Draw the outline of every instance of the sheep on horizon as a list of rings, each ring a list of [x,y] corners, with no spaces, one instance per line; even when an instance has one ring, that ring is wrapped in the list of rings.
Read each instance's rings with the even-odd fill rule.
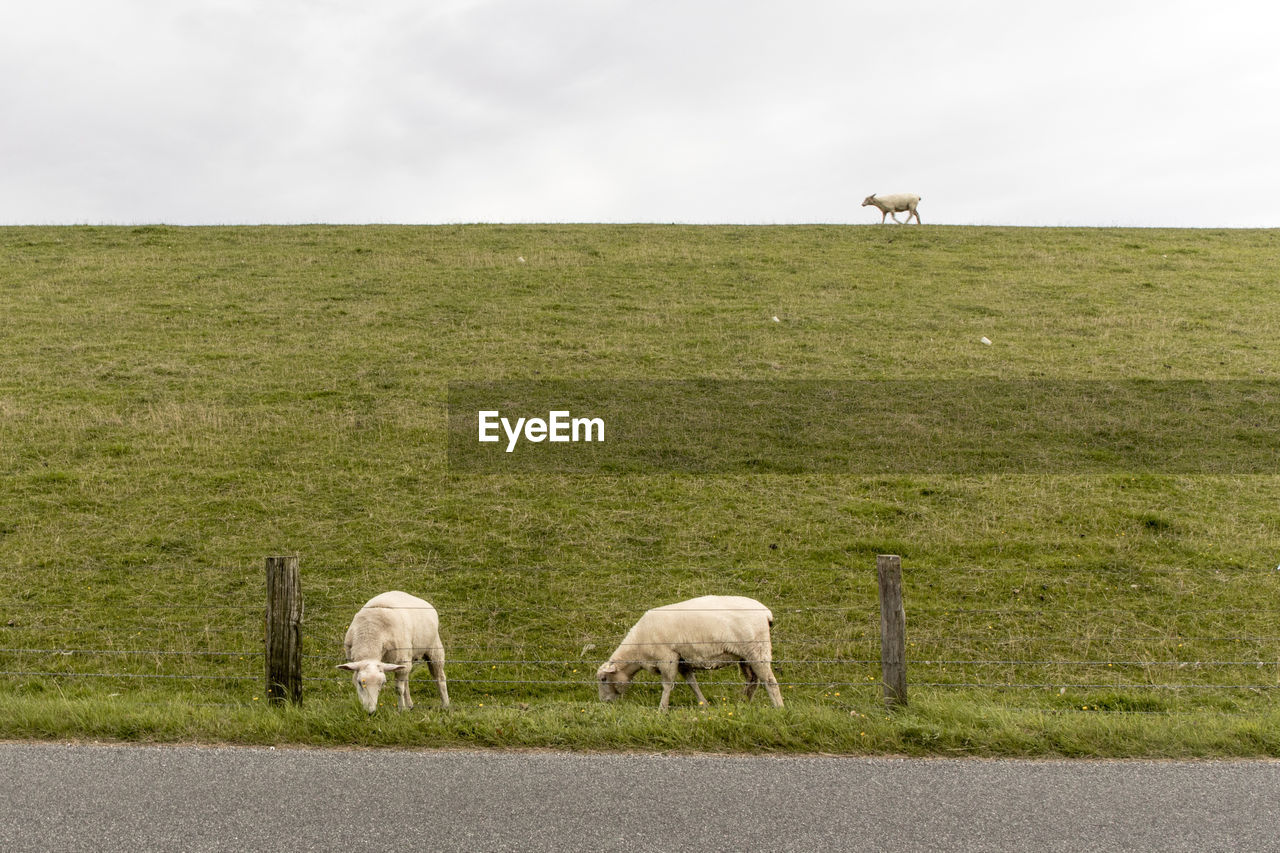
[[[413,708],[408,680],[415,660],[426,660],[437,685],[444,709],[449,707],[449,700],[444,669],[444,649],[439,634],[438,614],[432,605],[421,599],[400,591],[390,591],[378,595],[368,601],[354,617],[344,637],[344,649],[347,662],[337,667],[353,673],[352,679],[362,706],[371,715],[377,710],[378,696],[389,672],[395,672],[399,711]]]
[[[772,653],[770,635],[773,616],[763,604],[748,597],[710,595],[652,609],[643,614],[608,660],[597,671],[599,698],[606,702],[622,696],[636,673],[643,669],[659,674],[663,683],[659,709],[666,711],[677,675],[682,676],[692,689],[700,705],[708,704],[693,674],[696,669],[714,669],[738,663],[746,682],[746,698],[750,700],[759,682],[763,682],[772,704],[777,707],[784,705],[780,690],[771,668]]]
[[[882,224],[884,224],[886,215],[891,217],[896,224],[909,224],[913,215],[917,224],[922,224],[916,207],[922,198],[918,195],[908,193],[877,196],[874,192],[864,200],[861,206],[874,206],[882,211]],[[908,215],[905,223],[899,221],[893,213],[907,211]]]

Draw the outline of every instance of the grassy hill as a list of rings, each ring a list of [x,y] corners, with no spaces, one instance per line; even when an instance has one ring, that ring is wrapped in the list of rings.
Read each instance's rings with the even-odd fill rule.
[[[376,743],[1051,754],[1280,754],[1273,688],[1279,687],[1280,479],[1266,467],[1230,473],[1042,464],[1030,472],[745,473],[471,473],[449,469],[446,406],[450,382],[507,380],[840,380],[1015,381],[1251,381],[1265,396],[1280,370],[1273,330],[1280,327],[1280,233],[1272,231],[838,227],[573,226],[0,228],[0,647],[0,736],[77,736]],[[786,716],[737,701],[734,672],[707,678],[722,707],[653,716],[656,694],[640,690],[619,709],[594,703],[589,676],[644,608],[708,591],[752,593],[775,609],[775,667],[788,687]],[[419,710],[397,719],[360,720],[350,686],[335,670],[345,623],[367,597],[394,586],[430,598],[441,611],[456,710],[437,715],[425,673],[414,679]],[[307,606],[308,700],[301,711],[261,710],[262,556],[300,553]],[[909,712],[879,710],[874,554],[903,555],[913,689]],[[1212,456],[1233,428],[1210,431],[1180,452]]]

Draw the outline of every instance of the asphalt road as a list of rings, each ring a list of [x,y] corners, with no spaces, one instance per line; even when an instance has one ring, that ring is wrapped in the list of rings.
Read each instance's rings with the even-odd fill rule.
[[[1280,762],[1093,762],[614,755],[450,751],[441,752],[0,744],[0,850],[11,851],[431,850],[440,851],[930,851],[1259,851],[1280,849]]]

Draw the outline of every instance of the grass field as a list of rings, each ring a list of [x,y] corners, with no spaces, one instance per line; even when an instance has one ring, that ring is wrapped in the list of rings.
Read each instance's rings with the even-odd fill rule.
[[[999,755],[1280,755],[1280,477],[1264,465],[1232,473],[1043,464],[1028,473],[934,471],[923,465],[877,473],[565,472],[473,473],[449,469],[446,406],[450,383],[548,380],[901,381],[936,383],[1117,381],[1255,383],[1266,394],[1280,371],[1273,330],[1280,327],[1280,231],[584,225],[580,226],[0,228],[0,736],[436,746],[475,745]],[[782,712],[739,701],[735,671],[706,676],[713,707],[697,709],[678,687],[672,714],[657,716],[653,680],[614,707],[594,701],[590,675],[645,608],[710,591],[755,595],[775,610],[775,666],[789,704]],[[398,587],[430,599],[441,612],[455,709],[441,715],[425,671],[414,677],[417,710],[364,719],[338,663],[346,621],[375,592]],[[307,697],[301,710],[262,708],[263,556],[300,553],[306,602]],[[903,555],[912,705],[892,714],[879,705],[875,554]],[[1275,438],[1230,410],[1226,426],[1177,443],[1190,458],[1221,456],[1225,439]]]

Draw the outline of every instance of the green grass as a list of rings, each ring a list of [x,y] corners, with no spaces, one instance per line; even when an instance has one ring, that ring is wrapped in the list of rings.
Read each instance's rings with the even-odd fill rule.
[[[712,379],[721,380],[1227,380],[1276,381],[1280,232],[1090,229],[585,226],[0,228],[0,697],[0,736],[147,740],[1008,755],[1279,755],[1274,702],[1280,682],[1280,481],[1275,474],[1172,473],[1045,464],[1032,473],[938,473],[924,465],[880,475],[850,474],[532,473],[475,475],[448,470],[445,402],[451,381]],[[594,701],[589,675],[643,608],[710,591],[753,594],[775,609],[775,652],[789,707],[740,703],[735,672],[706,676],[713,708],[694,709],[678,687],[672,715],[658,716],[652,680],[614,707]],[[416,711],[363,718],[338,662],[345,623],[367,597],[395,586],[429,598],[441,611],[455,709],[441,715],[425,672],[414,676]],[[302,709],[261,708],[263,555],[301,553],[306,604],[306,700]],[[912,705],[892,715],[879,707],[875,554],[904,556]],[[1207,433],[1190,451],[1212,456],[1226,433]]]
[[[102,740],[129,742],[224,742],[240,744],[425,748],[545,748],[593,750],[752,752],[759,753],[898,754],[921,756],[1020,756],[1098,758],[1133,756],[1172,758],[1273,755],[1280,749],[1280,717],[1274,709],[1212,717],[1202,713],[1156,715],[1094,711],[1058,712],[965,698],[921,699],[904,711],[891,715],[870,704],[810,704],[774,710],[762,704],[675,708],[663,715],[651,707],[602,705],[597,702],[552,700],[517,704],[471,704],[456,709],[367,716],[354,707],[305,705],[301,708],[211,707],[180,701],[152,704],[124,699],[60,699],[37,703],[0,696],[7,738]]]

